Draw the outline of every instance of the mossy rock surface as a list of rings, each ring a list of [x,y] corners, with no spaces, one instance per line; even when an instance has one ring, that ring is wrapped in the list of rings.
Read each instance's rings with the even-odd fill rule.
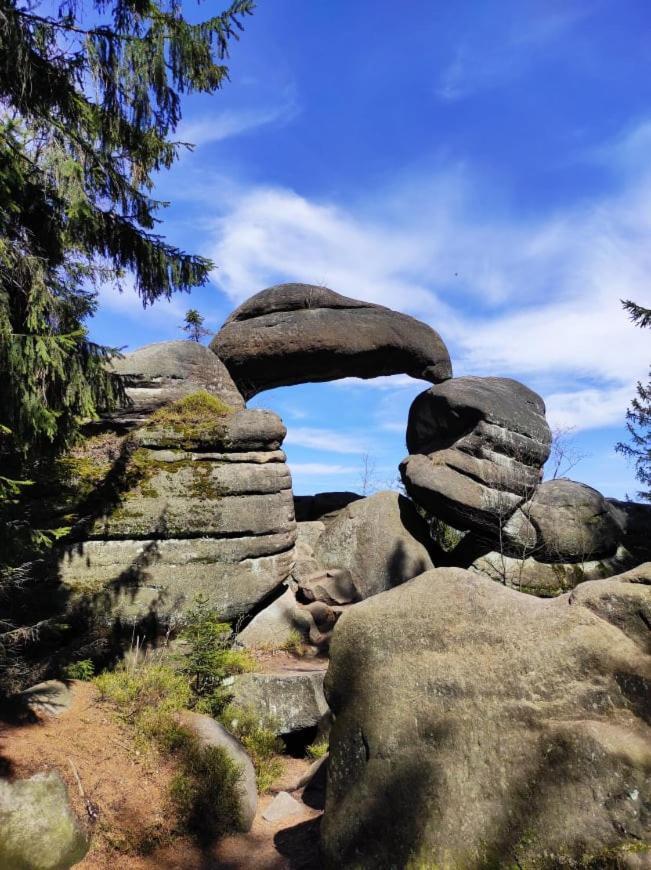
[[[66,870],[81,861],[88,849],[88,841],[69,805],[66,787],[59,775],[54,772],[36,774],[28,779],[12,782],[0,781],[0,867],[6,870]]]

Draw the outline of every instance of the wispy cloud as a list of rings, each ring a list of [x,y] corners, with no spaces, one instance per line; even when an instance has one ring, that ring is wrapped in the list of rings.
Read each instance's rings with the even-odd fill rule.
[[[295,98],[288,94],[287,100],[275,105],[219,111],[213,114],[201,115],[183,120],[176,134],[177,140],[200,146],[229,139],[268,125],[288,123],[298,115],[300,108]]]
[[[346,454],[362,454],[368,450],[369,439],[359,436],[328,429],[305,427],[290,427],[286,439],[286,445],[301,447],[327,452]]]
[[[314,475],[347,475],[354,474],[359,472],[359,466],[348,466],[335,464],[319,463],[311,463],[291,462],[290,467],[292,474],[305,476]]]
[[[534,63],[539,53],[553,44],[557,48],[577,24],[591,12],[587,3],[566,2],[561,5],[549,1],[537,12],[527,4],[512,4],[510,10],[501,9],[502,14],[493,15],[493,9],[488,19],[479,15],[470,17],[468,27],[460,36],[449,63],[444,67],[434,88],[436,96],[445,101],[457,101],[489,88],[493,88],[521,75]]]

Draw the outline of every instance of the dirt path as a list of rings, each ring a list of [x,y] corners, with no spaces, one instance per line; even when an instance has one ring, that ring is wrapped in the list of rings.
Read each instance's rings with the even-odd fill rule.
[[[89,683],[73,683],[73,705],[59,717],[46,717],[35,723],[17,725],[0,723],[0,774],[20,779],[42,770],[57,770],[67,783],[71,802],[79,817],[93,833],[92,846],[86,858],[76,866],[81,870],[217,870],[318,870],[318,827],[321,811],[305,806],[301,813],[277,823],[268,823],[261,816],[274,794],[261,796],[252,829],[249,833],[229,836],[208,850],[202,850],[190,839],[173,835],[173,815],[167,797],[170,780],[175,772],[173,765],[159,757],[154,759],[141,756],[134,747],[129,733],[108,707],[99,701],[94,686]],[[274,791],[289,790],[309,767],[309,760],[287,758],[284,773],[274,786]],[[72,766],[77,770],[86,796],[98,809],[99,817],[93,825],[77,786]],[[292,795],[300,799],[300,790]]]

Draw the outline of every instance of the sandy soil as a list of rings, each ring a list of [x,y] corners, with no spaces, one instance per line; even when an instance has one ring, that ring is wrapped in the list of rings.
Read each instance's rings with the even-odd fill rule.
[[[273,825],[260,816],[274,795],[261,796],[256,817],[251,832],[227,837],[208,850],[203,850],[189,838],[174,836],[173,817],[167,798],[169,783],[175,771],[173,765],[161,757],[142,757],[133,746],[129,733],[108,706],[99,701],[93,684],[77,682],[73,684],[73,702],[70,709],[58,717],[45,717],[34,724],[0,724],[0,774],[20,779],[38,771],[56,769],[67,783],[71,802],[80,819],[92,834],[92,846],[78,870],[226,870],[318,870],[318,826],[321,812],[307,807],[299,814]],[[274,784],[273,791],[290,790],[309,766],[309,761],[287,757],[283,776]],[[281,669],[289,664],[276,659],[270,667]],[[77,771],[84,795],[80,794],[73,768]]]

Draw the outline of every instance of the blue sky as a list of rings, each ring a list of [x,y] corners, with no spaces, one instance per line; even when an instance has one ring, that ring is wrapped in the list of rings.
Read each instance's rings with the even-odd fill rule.
[[[179,138],[198,146],[158,180],[156,195],[171,202],[160,231],[175,244],[210,257],[217,264],[210,285],[143,311],[135,294],[106,289],[90,329],[94,340],[129,348],[178,336],[185,309],[196,306],[216,330],[234,306],[263,288],[285,280],[324,284],[341,293],[387,305],[429,322],[448,343],[456,373],[518,377],[545,397],[551,426],[574,427],[575,448],[586,456],[571,474],[615,497],[637,491],[631,467],[612,448],[624,435],[623,418],[637,379],[645,379],[651,357],[650,334],[631,326],[618,300],[623,296],[651,306],[651,8],[647,1],[555,0],[414,0],[407,5],[377,0],[261,0],[230,60],[231,82],[218,94],[187,99]],[[297,492],[359,488],[363,457],[368,455],[375,487],[392,485],[405,450],[404,433],[409,404],[426,385],[400,376],[365,382],[354,380],[278,389],[261,394],[249,404],[278,411],[289,429],[286,446]],[[199,7],[201,15],[214,11],[211,1]]]

